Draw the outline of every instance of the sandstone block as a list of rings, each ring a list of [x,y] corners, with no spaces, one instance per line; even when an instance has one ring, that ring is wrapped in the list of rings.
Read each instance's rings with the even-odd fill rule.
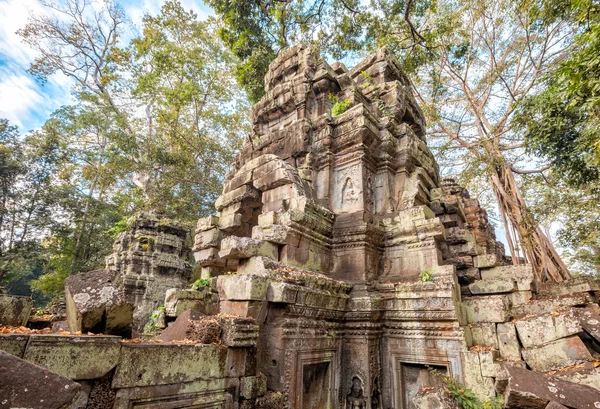
[[[204,231],[200,231],[195,237],[195,249],[200,250],[212,247],[220,248],[220,244],[223,237],[222,231],[215,227]]]
[[[170,323],[166,329],[159,335],[155,338],[166,342],[184,340],[190,340],[202,344],[219,343],[221,336],[222,327],[218,318],[214,316],[205,316],[196,311],[188,310],[180,315],[174,322]]]
[[[167,316],[177,317],[187,310],[192,310],[197,311],[205,315],[213,315],[218,313],[218,305],[219,299],[217,294],[213,292],[210,286],[200,290],[184,289],[177,289],[175,288],[167,290],[165,297],[164,305]]]
[[[551,402],[556,402],[569,408],[582,409],[594,409],[600,406],[600,392],[590,387],[565,381],[533,371],[514,367],[504,366],[504,374],[496,381],[496,388],[504,397],[504,407],[508,409],[521,409],[525,408],[536,409],[544,409]]]
[[[281,266],[279,263],[271,258],[259,256],[255,256],[247,259],[240,260],[238,271],[239,274],[244,274],[263,273],[280,268]]]
[[[273,211],[268,212],[260,214],[258,217],[258,225],[261,226],[267,226],[274,225],[278,224],[279,220],[278,214]]]
[[[514,307],[522,305],[527,303],[532,299],[533,295],[532,291],[516,291],[509,294],[508,295],[509,302],[512,307]]]
[[[238,213],[232,213],[224,215],[219,218],[219,228],[224,232],[229,233],[233,233],[241,227],[243,223],[242,219],[242,215]]]
[[[202,344],[190,345],[142,343],[137,344],[133,343],[123,345],[119,363],[115,372],[112,383],[113,388],[125,388],[174,384],[202,380],[211,380],[223,378],[226,374],[225,365],[227,357],[227,347],[219,345],[206,345]]]
[[[515,321],[515,323],[519,338],[524,347],[530,347],[537,346],[562,338],[577,334],[581,329],[579,325],[579,321],[573,310],[564,310],[550,314],[544,314]]]
[[[488,279],[478,280],[469,285],[469,289],[473,295],[483,294],[495,294],[515,292],[516,288],[516,284],[512,279],[508,278],[490,278]]]
[[[213,215],[202,218],[200,218],[197,223],[196,229],[196,233],[211,229],[218,226],[219,224],[219,217]]]
[[[267,379],[265,375],[259,374],[260,375],[244,377],[240,379],[240,395],[246,399],[253,399],[265,395],[267,390]]]
[[[521,349],[523,358],[532,369],[538,371],[545,372],[582,363],[591,360],[592,358],[590,353],[580,338],[576,336],[560,339],[541,346]]]
[[[295,285],[283,282],[273,281],[269,283],[267,291],[267,301],[277,303],[288,303],[292,304],[296,302],[296,298],[298,291],[298,287]]]
[[[466,309],[468,322],[472,323],[489,322],[504,322],[508,320],[508,301],[506,296],[498,295],[493,295],[491,296],[486,296],[465,298],[463,301]]]
[[[495,323],[478,323],[472,325],[471,328],[472,337],[474,345],[478,345],[492,347],[498,350],[498,342]]]
[[[278,246],[267,241],[258,240],[246,237],[229,236],[222,240],[221,245],[221,250],[219,253],[219,257],[225,259],[246,259],[255,256],[261,256],[270,258],[278,261]]]
[[[286,244],[288,239],[288,233],[289,229],[288,227],[276,224],[269,225],[264,225],[254,226],[252,232],[252,238],[258,240],[262,240],[278,244]]]
[[[261,196],[259,191],[253,187],[249,185],[244,185],[231,191],[223,194],[216,200],[215,205],[216,209],[220,211],[226,207],[235,203],[243,202],[247,204],[252,207],[259,207],[261,204]]]
[[[556,298],[530,300],[532,301],[512,308],[512,314],[517,317],[548,313],[567,307],[588,304],[594,302],[589,293],[579,293],[566,296],[554,297]]]
[[[482,376],[487,377],[496,377],[498,373],[501,369],[501,364],[496,360],[500,357],[497,350],[491,351],[478,351],[479,357]]]
[[[203,249],[199,251],[194,252],[194,256],[195,260],[199,265],[203,267],[208,266],[220,266],[225,267],[226,261],[219,257],[219,248],[210,247],[209,248]]]
[[[0,294],[0,325],[13,326],[25,326],[29,318],[31,310],[33,306],[33,301],[31,297],[7,295],[8,294]]]
[[[46,369],[4,352],[0,351],[0,404],[7,408],[50,409],[61,409],[68,408],[76,401],[81,389],[81,385]]]
[[[121,346],[121,338],[114,336],[64,336],[51,334],[45,335],[31,335],[29,342],[24,354],[24,359],[70,379],[79,380],[86,380],[100,378],[113,369],[118,363]]]
[[[496,266],[498,263],[498,256],[495,254],[482,254],[475,257],[474,258],[474,266],[478,268],[488,268]]]
[[[235,275],[226,275],[218,277],[217,286],[219,294],[221,300],[240,301],[259,301],[266,300],[267,291],[269,284],[269,280],[265,277],[254,274],[239,274]]]
[[[516,332],[515,324],[511,322],[504,323],[497,323],[497,331],[499,350],[501,357],[507,359],[521,359],[521,351],[519,343]]]
[[[248,317],[225,317],[221,316],[219,319],[223,330],[221,336],[222,344],[229,347],[255,347],[256,345],[259,334],[259,328],[254,318]]]

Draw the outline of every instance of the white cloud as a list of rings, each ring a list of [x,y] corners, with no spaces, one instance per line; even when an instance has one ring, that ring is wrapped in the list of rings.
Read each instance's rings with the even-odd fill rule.
[[[30,111],[36,110],[36,107],[44,102],[44,98],[37,90],[37,85],[27,74],[13,73],[6,67],[0,67],[0,117],[6,118],[22,129],[26,125],[24,119],[30,116]]]

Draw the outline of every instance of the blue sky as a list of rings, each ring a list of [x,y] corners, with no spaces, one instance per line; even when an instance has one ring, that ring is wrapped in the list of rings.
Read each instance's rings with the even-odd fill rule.
[[[51,113],[61,106],[72,102],[71,91],[71,83],[69,79],[59,74],[54,75],[43,85],[37,82],[32,76],[27,73],[27,68],[36,56],[35,51],[23,44],[15,32],[26,24],[30,14],[40,15],[48,11],[38,0],[0,0],[0,118],[7,118],[23,132],[35,129],[41,126]],[[157,14],[165,0],[136,0],[130,1],[120,0],[119,2],[125,10],[127,15],[136,26],[140,26],[144,13]],[[212,10],[200,0],[180,0],[186,9],[191,9],[203,19],[212,14]]]

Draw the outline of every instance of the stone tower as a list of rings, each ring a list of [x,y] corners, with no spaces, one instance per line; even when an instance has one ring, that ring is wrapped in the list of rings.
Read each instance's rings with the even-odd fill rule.
[[[364,399],[366,408],[403,408],[422,384],[401,381],[426,377],[425,365],[444,367],[444,371],[462,378],[464,371],[460,352],[465,349],[465,314],[460,302],[461,288],[457,281],[457,267],[465,287],[479,276],[473,258],[491,251],[492,264],[502,263],[501,246],[484,226],[472,235],[462,203],[468,199],[471,213],[481,214],[478,204],[449,181],[442,187],[437,164],[426,144],[424,115],[414,99],[411,84],[384,48],[349,70],[338,62],[330,66],[314,50],[298,45],[281,54],[271,65],[265,78],[266,94],[252,109],[253,132],[239,154],[216,203],[217,215],[199,220],[194,251],[205,277],[237,272],[219,277],[222,313],[256,317],[261,328],[258,346],[258,370],[267,375],[269,389],[285,393],[290,407],[343,407],[353,399]],[[238,295],[233,288],[251,285],[253,277],[281,282],[263,295]],[[306,277],[281,281],[281,273],[290,270]]]

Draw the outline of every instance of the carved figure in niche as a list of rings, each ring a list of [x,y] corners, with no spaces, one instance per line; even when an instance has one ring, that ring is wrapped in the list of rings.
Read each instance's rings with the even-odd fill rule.
[[[349,177],[347,177],[342,190],[342,201],[345,203],[353,204],[358,201],[359,197],[359,191],[354,181]]]
[[[371,398],[371,409],[379,409],[380,396],[379,387],[378,377],[375,377],[374,381],[373,382]]]
[[[362,381],[358,377],[354,376],[352,380],[352,386],[350,392],[347,396],[346,401],[346,409],[367,409],[367,403],[366,399],[363,395]]]
[[[367,210],[372,211],[373,211],[374,205],[374,190],[372,176],[368,176],[366,184],[367,182],[366,200]]]

